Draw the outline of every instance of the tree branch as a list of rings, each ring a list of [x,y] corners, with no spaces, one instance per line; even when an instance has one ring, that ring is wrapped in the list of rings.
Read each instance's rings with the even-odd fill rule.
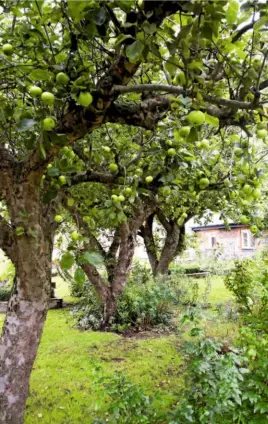
[[[152,92],[161,91],[167,93],[182,95],[190,97],[194,97],[193,96],[192,90],[188,89],[184,89],[183,87],[179,87],[171,85],[153,84],[139,84],[127,86],[115,85],[112,90],[121,94],[128,93],[135,92],[133,93]],[[201,94],[204,100],[210,102],[208,103],[214,104],[220,106],[226,106],[233,109],[252,109],[253,107],[252,102],[245,102],[234,100],[230,100],[222,98],[218,98],[202,93]]]
[[[105,118],[105,122],[117,123],[141,127],[152,130],[154,129],[158,121],[163,118],[163,114],[169,110],[170,106],[170,102],[168,98],[164,97],[152,98],[148,99],[138,104],[128,102],[122,103],[113,103],[107,113]]]
[[[115,182],[118,177],[118,174],[107,174],[90,170],[87,171],[82,173],[77,173],[70,176],[70,182],[72,186],[86,182],[90,182],[109,183]]]

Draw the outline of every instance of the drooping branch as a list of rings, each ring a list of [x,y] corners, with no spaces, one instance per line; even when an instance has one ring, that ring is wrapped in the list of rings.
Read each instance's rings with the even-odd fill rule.
[[[12,228],[4,218],[0,215],[0,247],[7,255],[12,261],[14,263],[16,262],[15,251],[15,239],[14,232]]]
[[[151,130],[154,129],[158,121],[163,118],[163,114],[169,110],[170,106],[170,100],[166,97],[153,97],[142,102],[138,104],[127,102],[116,103],[112,104],[105,118],[105,122],[117,123],[141,127]]]

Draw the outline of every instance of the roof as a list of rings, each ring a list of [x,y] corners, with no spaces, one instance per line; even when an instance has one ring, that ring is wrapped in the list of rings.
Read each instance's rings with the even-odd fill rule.
[[[247,227],[247,225],[241,224],[228,224],[228,227],[227,227],[223,224],[215,224],[211,225],[207,225],[192,227],[192,231],[196,232],[209,230],[214,229],[222,229],[227,231],[230,229],[236,228]]]

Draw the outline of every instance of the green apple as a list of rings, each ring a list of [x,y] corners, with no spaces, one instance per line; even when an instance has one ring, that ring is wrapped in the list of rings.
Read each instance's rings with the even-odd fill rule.
[[[145,179],[146,183],[148,183],[148,184],[152,182],[153,181],[153,177],[151,176],[147,176]]]
[[[254,199],[259,199],[262,195],[261,190],[257,188],[253,190],[252,195]]]
[[[79,96],[76,102],[82,106],[86,107],[90,105],[92,103],[93,99],[92,95],[88,92],[80,92]]]
[[[119,201],[118,200],[118,196],[114,194],[111,196],[111,199],[115,202]]]
[[[68,155],[70,150],[69,150],[68,146],[64,146],[62,149],[62,152],[66,155]]]
[[[252,188],[249,184],[245,184],[242,189],[243,193],[247,194],[245,195],[250,195],[252,192]]]
[[[135,173],[137,176],[141,176],[143,174],[143,170],[141,168],[137,168]]]
[[[185,219],[186,217],[187,219],[188,215],[185,211],[184,213],[182,213],[181,217]]]
[[[132,189],[129,187],[128,186],[125,190],[125,194],[127,195],[131,195],[132,193]]]
[[[59,223],[62,222],[63,218],[61,215],[56,215],[54,218],[55,222]]]
[[[258,139],[262,139],[266,137],[267,135],[268,134],[266,129],[261,129],[257,131],[257,137]]]
[[[201,147],[204,149],[209,149],[209,147],[210,145],[208,140],[207,139],[203,139],[201,142]]]
[[[40,87],[36,86],[31,86],[29,89],[29,93],[31,96],[31,97],[35,98],[39,96],[41,96],[42,92],[42,89]]]
[[[186,137],[189,135],[191,128],[189,126],[185,126],[181,128],[180,127],[179,134],[182,137]]]
[[[75,201],[73,198],[68,198],[67,201],[67,205],[71,207],[74,205]]]
[[[171,189],[168,187],[163,187],[162,192],[163,195],[165,196],[169,196],[171,192]]]
[[[201,111],[191,111],[186,117],[189,122],[193,125],[199,126],[203,124],[204,124],[205,120],[205,116],[203,112]]]
[[[64,175],[60,175],[62,176],[59,176],[58,181],[59,179],[60,184],[63,184],[61,185],[66,184],[66,177]]]
[[[201,178],[199,181],[199,186],[202,188],[206,188],[208,186],[210,182],[208,178],[204,177],[205,178]]]
[[[73,241],[78,241],[80,237],[80,234],[78,232],[74,231],[71,233],[71,237]]]
[[[250,231],[254,234],[258,232],[258,227],[255,225],[251,225],[250,227]]]
[[[44,131],[51,131],[55,128],[56,124],[53,118],[49,117],[47,118],[45,118],[42,122],[42,126]]]
[[[52,168],[53,165],[52,164],[48,164],[47,166],[47,170],[48,169]]]
[[[102,148],[105,152],[109,153],[111,150],[109,146],[103,146]]]
[[[47,105],[52,106],[54,104],[55,98],[53,94],[54,93],[48,92],[43,92],[41,95],[41,100]]]
[[[56,78],[56,82],[61,85],[67,85],[69,83],[70,79],[68,75],[63,72],[61,72],[57,74]]]
[[[167,154],[170,156],[176,156],[176,154],[177,154],[175,149],[174,148],[170,148],[169,150],[168,148]]]
[[[235,156],[240,157],[243,153],[243,149],[239,148],[241,147],[236,147],[234,150],[234,152]]]
[[[84,154],[88,154],[89,152],[89,148],[85,147],[83,150]]]
[[[2,48],[3,52],[6,56],[9,56],[13,54],[13,46],[11,44],[7,43],[5,44],[4,44]]]
[[[109,170],[113,173],[117,173],[118,171],[118,165],[115,163],[111,163],[109,166]]]
[[[118,201],[121,202],[125,201],[125,198],[121,193],[118,197]]]
[[[171,146],[173,145],[173,142],[170,140],[166,140],[165,143],[166,145]]]
[[[243,224],[248,224],[250,220],[247,216],[243,215],[241,215],[239,220],[241,220],[239,221]]]

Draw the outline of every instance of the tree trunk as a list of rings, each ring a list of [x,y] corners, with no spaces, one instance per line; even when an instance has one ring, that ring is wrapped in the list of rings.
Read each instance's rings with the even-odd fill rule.
[[[167,232],[164,246],[162,250],[160,258],[158,263],[154,270],[154,275],[155,277],[160,276],[164,276],[168,274],[169,265],[174,259],[177,253],[178,246],[180,238],[180,228],[175,224],[173,224],[171,230]]]
[[[14,228],[23,227],[23,234],[15,236],[15,242],[13,260],[16,270],[13,292],[8,304],[8,308],[0,343],[0,424],[22,424],[25,406],[29,390],[29,380],[40,341],[47,312],[50,293],[51,271],[51,259],[53,240],[53,233],[45,234],[44,228],[48,226],[44,222],[40,205],[40,194],[39,189],[35,184],[25,183],[16,186],[8,202],[9,210],[12,224]]]

